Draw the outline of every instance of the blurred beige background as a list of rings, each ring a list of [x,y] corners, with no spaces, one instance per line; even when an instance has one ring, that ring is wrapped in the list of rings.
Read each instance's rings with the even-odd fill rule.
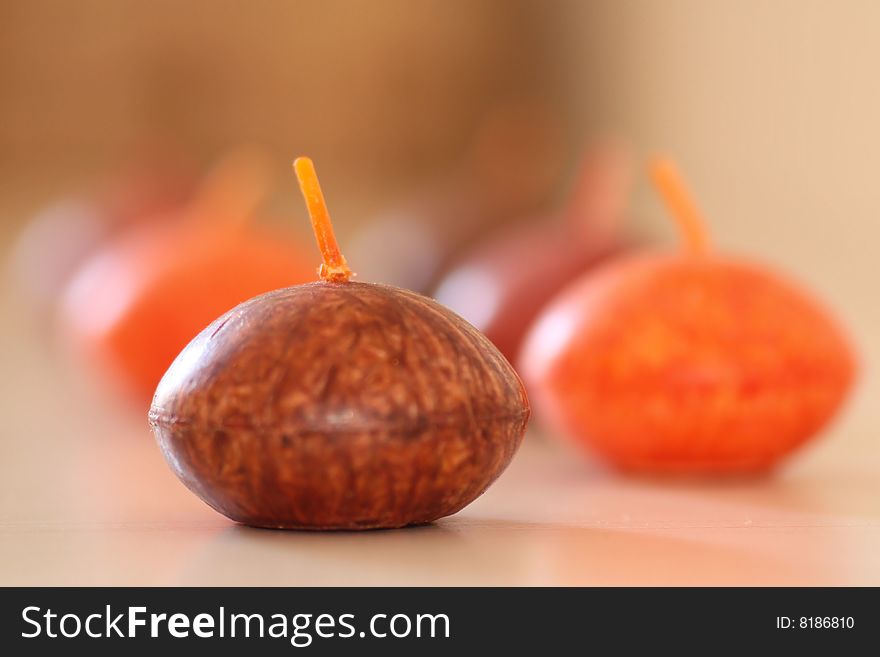
[[[317,161],[333,205],[353,212],[338,213],[343,227],[413,182],[442,172],[458,159],[483,115],[505,100],[540,96],[553,106],[559,121],[570,124],[558,74],[559,60],[555,37],[561,8],[541,7],[521,0],[364,2],[336,0],[326,2],[193,0],[186,2],[7,0],[0,6],[0,161],[8,191],[21,188],[8,177],[32,179],[49,193],[62,188],[69,177],[84,178],[113,167],[141,145],[155,141],[171,143],[205,162],[238,142],[251,141],[270,149],[286,172],[291,157],[306,152]],[[6,214],[3,227],[24,218]]]
[[[875,64],[880,54],[880,5],[869,0],[822,1],[624,0],[619,2],[439,1],[227,2],[8,0],[0,5],[0,186],[4,204],[16,206],[0,217],[7,238],[40,202],[120,163],[136,147],[153,138],[179,144],[204,163],[235,142],[253,140],[271,149],[281,165],[297,153],[308,152],[320,163],[334,204],[347,208],[339,222],[354,223],[416,181],[453,166],[483,114],[510,97],[546,98],[570,142],[570,159],[583,138],[610,131],[631,139],[641,151],[666,150],[679,159],[711,220],[719,243],[763,256],[790,267],[831,295],[857,293],[859,302],[846,304],[854,313],[869,314],[871,246],[875,233],[874,165],[880,145],[880,91]],[[644,185],[635,203],[657,233],[667,232]]]
[[[661,149],[679,160],[721,247],[773,262],[817,290],[843,316],[864,356],[863,382],[841,421],[776,479],[716,487],[672,486],[615,479],[533,440],[490,494],[437,530],[341,537],[255,534],[229,525],[180,488],[159,458],[142,419],[116,414],[63,370],[8,296],[0,304],[0,401],[3,407],[0,528],[0,583],[215,583],[242,572],[240,583],[323,583],[328,572],[336,583],[778,583],[855,584],[880,582],[877,558],[880,407],[873,373],[880,360],[880,307],[875,289],[880,200],[874,179],[880,150],[880,3],[867,0],[644,0],[590,1],[467,0],[283,2],[6,0],[0,4],[0,254],[41,205],[101,178],[142,143],[174,143],[202,165],[242,140],[267,146],[282,172],[299,152],[315,158],[342,238],[408,190],[455,171],[485,116],[506,103],[537,102],[561,136],[560,172],[547,196],[561,191],[583,143],[610,132],[631,140],[642,156]],[[659,240],[673,242],[674,231],[643,180],[633,196],[636,222]],[[305,217],[292,180],[278,188],[273,206],[292,217]],[[261,565],[266,559],[289,570],[273,581]],[[372,570],[351,557],[366,547]]]
[[[455,167],[484,114],[512,99],[542,99],[567,141],[562,157],[570,165],[584,139],[611,132],[629,139],[643,154],[662,149],[680,160],[721,246],[774,261],[813,285],[846,314],[870,363],[879,361],[873,338],[880,326],[880,306],[873,298],[874,243],[880,238],[874,177],[880,146],[880,84],[875,64],[880,56],[880,4],[870,1],[759,0],[483,1],[284,2],[56,0],[6,0],[0,7],[0,238],[5,245],[35,208],[122,163],[136,147],[155,140],[176,145],[203,164],[240,141],[254,141],[271,150],[282,172],[292,155],[308,152],[317,160],[343,235],[413,185]],[[666,239],[673,236],[644,180],[633,202],[645,229]],[[292,214],[301,212],[292,181],[276,204]]]

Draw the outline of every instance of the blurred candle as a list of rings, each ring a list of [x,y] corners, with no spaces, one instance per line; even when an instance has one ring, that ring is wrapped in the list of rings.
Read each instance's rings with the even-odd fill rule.
[[[245,299],[275,288],[315,279],[315,270],[304,248],[290,236],[254,224],[254,211],[269,185],[267,163],[253,151],[239,151],[224,159],[206,179],[194,201],[174,219],[134,229],[105,247],[84,266],[71,283],[65,295],[61,314],[63,339],[80,354],[85,366],[96,366],[143,403],[147,403],[163,373],[180,350],[210,321]]]
[[[514,99],[501,104],[483,118],[470,140],[463,157],[451,173],[384,209],[353,237],[348,248],[351,257],[359,262],[359,271],[366,279],[426,293],[434,287],[439,276],[459,257],[462,250],[499,225],[538,207],[549,195],[558,177],[563,148],[560,128],[549,105],[530,99]],[[386,257],[393,251],[395,258]]]
[[[630,186],[631,170],[629,155],[620,145],[609,142],[595,146],[586,154],[573,191],[565,208],[551,216],[543,216],[498,234],[471,249],[440,282],[435,293],[437,300],[453,309],[487,335],[511,362],[517,357],[523,337],[544,305],[573,278],[628,248],[628,238],[621,234],[618,224],[624,212]]]
[[[194,186],[194,177],[181,156],[160,153],[139,156],[120,173],[105,181],[96,193],[84,193],[54,202],[34,216],[26,225],[17,239],[12,252],[11,273],[29,306],[44,318],[50,317],[65,286],[80,265],[108,239],[142,222],[164,217],[188,201]]]
[[[648,252],[617,260],[596,273],[575,279],[546,309],[527,338],[521,363],[523,374],[538,412],[557,429],[620,469],[638,471],[696,473],[753,472],[770,468],[821,430],[837,412],[852,386],[856,366],[849,342],[833,317],[813,297],[766,267],[713,252],[698,212],[671,163],[658,159],[651,168],[656,185],[680,226],[685,248],[674,253]]]

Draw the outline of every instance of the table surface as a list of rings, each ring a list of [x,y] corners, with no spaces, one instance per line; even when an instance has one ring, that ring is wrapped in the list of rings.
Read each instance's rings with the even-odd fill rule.
[[[841,421],[829,433],[771,477],[718,481],[632,479],[606,472],[570,449],[536,433],[529,435],[511,467],[485,495],[460,513],[429,526],[389,531],[322,533],[258,530],[235,525],[204,505],[180,485],[165,465],[151,437],[144,416],[121,409],[96,387],[82,384],[59,357],[48,336],[35,328],[7,289],[1,301],[2,325],[0,400],[4,420],[0,440],[0,585],[857,585],[880,585],[880,452],[873,427],[878,426],[870,400],[875,387],[867,379]]]

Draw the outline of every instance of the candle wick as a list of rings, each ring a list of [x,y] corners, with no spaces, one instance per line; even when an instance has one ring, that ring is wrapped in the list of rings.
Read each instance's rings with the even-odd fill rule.
[[[655,188],[663,199],[670,213],[678,224],[686,251],[693,255],[705,255],[710,249],[709,239],[702,216],[685,185],[674,163],[669,159],[658,157],[651,162],[650,171]]]
[[[582,161],[564,211],[567,221],[599,244],[611,243],[619,232],[620,223],[625,211],[632,184],[631,160],[628,152],[621,143],[609,140],[592,146]]]
[[[307,157],[299,157],[294,161],[293,165],[310,217],[314,233],[323,259],[323,263],[318,270],[320,276],[323,280],[333,282],[348,282],[353,274],[340,251],[333,229],[326,203],[311,159]]]
[[[188,213],[194,222],[209,220],[213,222],[220,220],[230,229],[240,227],[252,217],[254,211],[266,196],[271,183],[270,167],[264,154],[253,148],[241,147],[226,156],[209,171],[190,205]]]

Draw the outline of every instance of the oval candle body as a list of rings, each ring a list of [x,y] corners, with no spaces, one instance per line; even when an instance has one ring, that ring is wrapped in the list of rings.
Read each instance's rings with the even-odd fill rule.
[[[414,293],[378,284],[320,282],[273,291],[242,304],[206,327],[176,359],[157,388],[149,420],[166,459],[182,482],[212,507],[235,521],[257,526],[282,528],[343,529],[394,527],[429,522],[456,512],[480,495],[506,467],[520,443],[530,414],[525,392],[514,370],[486,338],[447,308]]]
[[[608,265],[597,276],[580,279],[551,304],[528,338],[523,357],[524,373],[539,407],[553,424],[618,467],[629,470],[693,472],[753,471],[770,467],[821,429],[840,406],[853,381],[854,363],[848,343],[828,314],[805,294],[772,273],[744,263],[718,257],[696,258],[657,255],[628,258]]]
[[[630,157],[620,145],[609,142],[593,145],[586,153],[574,187],[564,209],[552,215],[539,218],[478,245],[440,282],[435,295],[440,302],[458,312],[488,336],[510,361],[516,363],[526,333],[544,306],[574,278],[631,248],[631,240],[618,228],[630,186]]]
[[[476,249],[466,258],[440,283],[434,296],[440,302],[458,312],[487,336],[511,362],[516,362],[523,338],[540,311],[554,295],[575,277],[627,249],[623,241],[591,244],[566,231],[540,221],[534,226],[528,226]]]
[[[314,269],[304,251],[288,236],[255,227],[232,231],[218,230],[211,232],[203,225],[151,227],[133,232],[107,247],[92,259],[75,278],[65,296],[62,311],[63,325],[73,345],[108,370],[127,388],[145,401],[149,400],[164,372],[183,347],[207,324],[220,314],[251,297],[293,282],[304,282],[314,278]]]
[[[655,183],[680,226],[686,247],[682,253],[634,256],[611,263],[593,277],[581,277],[552,302],[527,339],[522,360],[526,378],[534,391],[538,406],[559,429],[623,470],[691,473],[752,472],[767,469],[817,433],[834,416],[852,385],[856,367],[849,343],[831,317],[813,298],[766,268],[711,253],[703,223],[673,164],[657,159],[652,169]]]

